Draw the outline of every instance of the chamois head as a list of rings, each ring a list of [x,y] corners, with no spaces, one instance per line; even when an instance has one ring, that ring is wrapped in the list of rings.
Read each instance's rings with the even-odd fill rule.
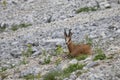
[[[72,31],[71,33],[71,30],[73,29],[69,29],[69,33],[67,34],[65,29],[64,30],[65,41],[67,45],[71,42]]]

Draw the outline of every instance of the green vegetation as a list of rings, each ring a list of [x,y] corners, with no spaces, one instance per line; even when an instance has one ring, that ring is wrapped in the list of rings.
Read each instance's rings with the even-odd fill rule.
[[[24,79],[29,80],[36,80],[34,79],[39,80],[40,80],[41,76],[40,72],[38,75],[29,74],[23,77]]]
[[[55,49],[54,48],[54,52],[50,55],[54,56],[61,55],[65,52],[64,51],[61,45],[57,45]]]
[[[42,50],[42,58],[44,59],[43,65],[44,64],[49,64],[51,61],[51,56],[46,54],[47,53],[46,50]],[[45,58],[43,58],[43,57],[44,57]]]
[[[79,76],[84,73],[86,73],[90,70],[80,70],[82,71],[77,71],[76,74],[76,76]]]
[[[27,59],[25,58],[27,57],[23,57],[23,59],[20,64],[24,64],[24,65],[28,63]]]
[[[49,56],[44,59],[44,64],[49,64],[51,61],[51,56]]]
[[[2,2],[5,7],[7,3],[7,1],[6,0],[2,0],[4,1]]]
[[[14,68],[15,66],[16,65],[10,64],[11,68]]]
[[[89,56],[84,54],[82,55],[81,55],[75,58],[78,60],[84,60]]]
[[[57,55],[58,54],[63,54],[63,52],[64,52],[62,47],[59,45],[58,45],[55,51]]]
[[[86,54],[82,54],[80,55],[75,57],[68,55],[67,58],[70,59],[74,59],[74,58],[78,60],[84,60],[89,56]]]
[[[97,60],[102,60],[106,59],[106,58],[105,54],[99,54],[94,57],[94,61]]]
[[[97,53],[97,54],[94,58],[93,60],[95,61],[98,60],[102,60],[106,59],[106,55],[103,53],[102,49],[98,48],[96,48],[95,53]]]
[[[93,42],[91,38],[89,38],[86,34],[86,39],[85,37],[86,41],[86,45],[87,44],[92,46]]]
[[[28,47],[27,50],[22,52],[22,55],[26,57],[30,57],[33,53],[32,49],[32,45],[30,44],[28,44],[27,47]]]
[[[33,54],[32,45],[30,44],[27,45],[27,50],[26,51],[22,51],[23,61],[22,59],[21,64],[27,64],[28,63],[27,58],[28,57],[29,57]]]
[[[76,9],[76,13],[87,12],[91,11],[95,11],[99,8],[93,7],[85,7],[81,8],[77,10]]]
[[[46,52],[47,54],[46,50],[42,50],[42,55],[45,56],[46,56]]]
[[[84,69],[82,68],[86,65],[80,64],[71,64],[73,65],[69,65],[69,67],[64,69],[63,71],[58,70],[60,71],[53,70],[47,73],[43,78],[43,80],[62,80],[67,77],[69,77],[71,73],[77,70],[79,70]]]
[[[15,31],[19,29],[20,28],[25,28],[32,25],[33,24],[21,23],[23,24],[16,25],[12,25],[11,30]]]
[[[32,24],[23,23],[19,25],[21,28],[25,28],[32,25]]]
[[[82,68],[86,65],[80,64],[72,64],[70,65],[69,66],[69,67],[65,69],[63,70],[65,71],[63,71],[65,75],[69,76],[70,74],[71,73],[77,70],[79,70],[84,69]]]
[[[2,67],[0,70],[0,72],[3,72],[7,70],[7,68],[6,67]]]
[[[2,28],[0,25],[0,32],[1,32],[5,31],[6,27],[6,26],[5,24]]]
[[[2,9],[6,9],[7,5],[7,1],[5,0],[3,0],[2,3],[2,4],[4,8]]]
[[[7,28],[3,27],[0,27],[0,32],[6,31],[4,30]]]
[[[13,25],[11,29],[11,30],[15,31],[18,30],[18,26],[17,25]]]
[[[56,65],[60,64],[60,63],[62,60],[62,58],[58,57],[55,63]]]
[[[61,75],[62,72],[54,70],[49,72],[43,77],[43,80],[58,80],[56,78]]]

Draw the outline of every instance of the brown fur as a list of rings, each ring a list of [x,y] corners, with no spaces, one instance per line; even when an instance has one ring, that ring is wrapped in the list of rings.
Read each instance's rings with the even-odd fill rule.
[[[66,31],[64,32],[65,38],[66,43],[71,56],[74,56],[72,57],[77,56],[78,56],[82,54],[91,54],[92,53],[91,48],[91,46],[86,44],[82,44],[76,45],[72,42],[71,37],[72,36],[71,29],[69,31],[69,35],[66,34]]]

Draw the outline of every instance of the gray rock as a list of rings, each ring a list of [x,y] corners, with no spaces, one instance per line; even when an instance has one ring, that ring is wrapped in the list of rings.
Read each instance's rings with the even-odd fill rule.
[[[45,22],[48,23],[52,22],[52,16],[48,16],[50,17],[45,18]]]
[[[12,41],[11,45],[18,45],[20,43],[17,41],[13,42]]]
[[[90,62],[92,63],[88,63],[86,66],[86,68],[92,68],[99,65],[99,63],[97,62]]]
[[[65,78],[64,80],[69,80],[69,78]]]
[[[111,8],[111,5],[107,2],[109,1],[105,1],[100,3],[100,8],[103,9],[107,8]]]
[[[69,66],[67,62],[65,62],[60,64],[57,66],[58,71],[59,70],[63,70]]]
[[[33,53],[38,51],[36,47],[32,47],[32,49]]]
[[[71,64],[77,64],[78,62],[78,60],[77,59],[73,59],[68,63]]]
[[[70,75],[70,79],[72,80],[76,80],[77,76],[73,73]]]
[[[35,46],[39,46],[39,42],[35,42],[31,45]]]
[[[31,3],[35,0],[27,0],[27,3]]]
[[[75,79],[78,80],[82,80],[79,78]]]
[[[41,70],[41,69],[35,66],[31,67],[25,70],[21,71],[19,77],[23,77],[30,74],[35,75],[37,75]]]
[[[108,3],[107,2],[104,6],[106,7],[104,8],[111,8],[111,5]]]
[[[120,33],[120,29],[119,29],[115,32]]]
[[[53,32],[52,34],[52,38],[62,38],[63,36],[63,32],[56,30],[58,31]]]
[[[63,46],[65,42],[65,40],[60,38],[58,38],[54,39],[44,40],[45,45],[48,45],[46,46],[52,49],[56,49],[54,48],[59,45]]]
[[[46,58],[43,58],[39,60],[39,64],[43,64],[42,65],[44,64],[44,59]]]
[[[32,56],[36,56],[36,57],[42,54],[42,51],[37,51],[33,53]]]
[[[116,31],[118,29],[117,26],[112,25],[107,28],[110,30]]]
[[[47,64],[50,63],[45,61],[50,61],[51,63],[51,56],[48,54],[43,55],[40,59],[39,62],[39,64],[45,65],[43,64]]]
[[[17,52],[19,51],[15,49],[10,53],[12,57],[17,58],[21,56],[22,54],[22,52]]]
[[[104,38],[106,38],[106,36],[105,32],[101,32],[101,36]]]

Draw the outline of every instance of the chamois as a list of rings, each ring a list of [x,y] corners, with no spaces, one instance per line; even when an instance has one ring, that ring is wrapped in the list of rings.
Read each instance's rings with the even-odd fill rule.
[[[92,53],[90,45],[84,44],[80,44],[76,45],[72,42],[71,37],[72,37],[72,33],[71,30],[73,29],[69,29],[69,32],[67,36],[67,34],[65,28],[64,31],[65,41],[69,51],[70,55],[71,56],[75,57],[80,55],[83,54],[91,54]]]

